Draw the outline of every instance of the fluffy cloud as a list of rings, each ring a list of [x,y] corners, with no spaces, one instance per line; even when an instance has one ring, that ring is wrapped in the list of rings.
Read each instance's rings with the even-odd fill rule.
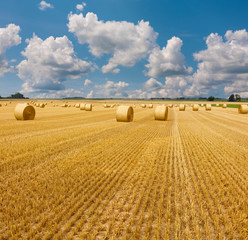
[[[93,98],[94,91],[92,89],[90,92],[86,97],[87,98]]]
[[[84,82],[84,86],[87,87],[92,84],[92,81],[88,79],[87,78]]]
[[[156,40],[157,34],[149,24],[149,22],[140,21],[137,25],[124,21],[106,21],[108,22],[99,21],[97,15],[89,12],[84,18],[83,13],[77,14],[70,14],[68,17],[69,21],[68,25],[69,31],[75,34],[80,44],[88,43],[90,52],[98,58],[104,54],[110,54],[112,55],[107,64],[102,67],[102,72],[105,73],[109,72],[116,73],[120,71],[117,67],[120,66],[133,66],[140,60],[146,57],[149,52],[156,46]]]
[[[82,2],[82,4],[77,4],[76,7],[78,10],[83,11],[83,10],[86,5],[86,3]]]
[[[5,73],[13,70],[13,66],[9,66],[8,62],[6,59],[5,54],[7,49],[20,44],[21,42],[21,38],[19,35],[20,27],[14,24],[10,24],[5,28],[0,28],[0,76],[3,76],[4,74]]]
[[[145,82],[144,87],[145,89],[143,93],[147,98],[153,98],[157,97],[162,98],[175,98],[184,96],[184,93],[187,88],[188,87],[191,80],[191,76],[169,76],[171,77],[166,77],[165,80],[164,84],[163,84],[155,79],[154,78],[150,78],[149,80]]]
[[[181,52],[182,41],[181,39],[176,37],[172,37],[171,39],[167,41],[167,43],[166,47],[163,47],[161,51],[159,47],[154,48],[151,53],[148,60],[149,62],[146,66],[148,69],[147,75],[154,78],[159,78],[163,77],[181,75],[185,75],[191,72],[192,68],[191,67],[187,68],[186,67],[184,61],[184,56]]]
[[[223,88],[226,94],[237,92],[241,94],[248,91],[248,86],[247,82],[248,76],[248,33],[244,30],[237,31],[227,31],[225,35],[225,40],[220,36],[216,32],[215,34],[211,33],[206,39],[207,49],[194,54],[195,60],[199,61],[197,71],[193,74],[192,85],[186,92],[186,96],[207,94],[211,90]]]
[[[48,8],[53,8],[53,6],[49,3],[48,3],[45,1],[41,1],[39,5],[39,9],[43,11]]]
[[[127,88],[129,85],[128,83],[120,81],[116,83],[112,81],[107,81],[105,84],[101,85],[95,85],[96,90],[97,88],[96,96],[99,97],[104,97],[108,98],[112,97],[117,98],[126,98],[128,97]]]
[[[23,88],[23,92],[27,93],[34,92],[39,92],[53,90],[63,90],[64,88],[63,82],[68,79],[76,79],[80,78],[85,74],[90,71],[91,64],[80,59],[76,57],[71,41],[66,37],[67,36],[55,38],[51,36],[44,41],[35,35],[34,35],[32,39],[27,40],[28,45],[22,53],[22,55],[28,59],[24,60],[17,66],[18,70],[18,76],[24,81]]]
[[[82,90],[68,89],[64,89],[66,90],[51,90],[41,93],[40,93],[37,95],[34,96],[37,98],[60,98],[77,97],[83,97],[84,94]]]

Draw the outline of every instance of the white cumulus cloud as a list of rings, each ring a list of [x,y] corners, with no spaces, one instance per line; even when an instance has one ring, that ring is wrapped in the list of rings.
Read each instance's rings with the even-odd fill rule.
[[[82,90],[71,89],[70,87],[70,89],[60,90],[49,90],[45,92],[40,93],[37,95],[34,96],[37,98],[60,98],[77,97],[83,97],[84,94]]]
[[[86,97],[87,98],[93,98],[94,91],[92,89],[90,92]]]
[[[5,56],[6,51],[7,49],[20,44],[21,42],[21,38],[19,35],[20,27],[14,24],[10,24],[4,28],[0,28],[0,76],[3,76],[4,74],[5,73],[13,70],[13,66],[10,66]]]
[[[41,1],[39,5],[39,9],[43,11],[48,8],[53,8],[53,4],[52,6],[51,4],[46,2],[47,1]]]
[[[91,70],[91,64],[78,58],[77,57],[74,51],[72,43],[66,36],[54,38],[52,36],[44,40],[41,39],[35,35],[33,35],[33,38],[25,41],[29,44],[21,54],[27,59],[24,60],[17,66],[18,70],[18,76],[24,81],[23,88],[23,92],[27,93],[34,92],[39,92],[53,90],[63,90],[64,88],[63,82],[68,79],[76,79],[80,78],[84,75]]]
[[[84,86],[87,87],[91,85],[92,83],[92,81],[88,79],[87,78],[84,82]]]
[[[184,61],[184,56],[181,52],[182,41],[181,39],[176,37],[172,37],[171,39],[167,41],[167,43],[166,47],[163,47],[161,51],[159,47],[154,48],[151,53],[148,60],[149,62],[146,66],[148,69],[147,75],[154,78],[158,78],[170,76],[181,75],[185,75],[191,72],[192,68],[191,67],[187,68],[186,67]]]
[[[109,72],[116,73],[120,72],[118,66],[134,66],[137,62],[146,57],[149,53],[156,45],[157,34],[149,24],[149,22],[145,22],[142,20],[136,25],[130,22],[122,21],[106,21],[108,22],[99,21],[96,14],[90,12],[84,17],[83,13],[77,14],[70,14],[68,17],[69,21],[68,25],[69,31],[75,34],[80,44],[88,44],[90,52],[98,58],[104,54],[110,54],[112,55],[107,64],[102,67],[102,72],[105,73]]]
[[[100,85],[95,85],[96,90],[97,88],[96,96],[99,97],[104,97],[108,98],[112,97],[117,98],[126,98],[128,97],[128,93],[127,88],[129,85],[129,83],[121,81],[118,82],[108,81],[104,84]]]
[[[83,10],[86,5],[85,1],[84,3],[83,1],[82,4],[77,4],[76,7],[78,10],[83,11]]]
[[[226,94],[237,92],[241,94],[248,91],[248,83],[247,85],[248,77],[248,34],[246,30],[232,31],[228,30],[225,35],[224,38],[216,33],[212,33],[206,38],[207,49],[194,54],[195,60],[199,61],[197,71],[193,74],[192,86],[187,90],[186,95],[197,95],[208,94],[208,91],[222,88]]]

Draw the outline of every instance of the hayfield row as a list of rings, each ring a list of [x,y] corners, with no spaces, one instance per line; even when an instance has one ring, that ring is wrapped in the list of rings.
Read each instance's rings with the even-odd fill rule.
[[[37,109],[37,116],[34,121],[16,121],[13,117],[13,107],[1,108],[0,114],[0,239],[248,239],[248,231],[248,115],[239,115],[235,109],[212,108],[210,112],[202,111],[194,112],[188,108],[183,112],[178,111],[178,107],[169,109],[168,121],[153,121],[153,109],[136,108],[134,121],[129,123],[115,122],[115,109],[104,109],[97,104],[92,112],[77,111],[73,108],[51,108]]]

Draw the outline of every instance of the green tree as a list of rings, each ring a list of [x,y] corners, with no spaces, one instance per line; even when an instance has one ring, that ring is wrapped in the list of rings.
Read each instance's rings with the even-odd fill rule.
[[[235,94],[235,97],[236,101],[241,101],[241,96],[239,94]]]
[[[18,92],[16,93],[11,95],[10,98],[17,99],[25,99],[24,95]]]
[[[214,101],[215,99],[215,97],[214,96],[210,96],[206,99],[209,101]]]
[[[231,94],[229,98],[230,103],[231,102],[234,102],[235,101],[235,97],[234,94]]]

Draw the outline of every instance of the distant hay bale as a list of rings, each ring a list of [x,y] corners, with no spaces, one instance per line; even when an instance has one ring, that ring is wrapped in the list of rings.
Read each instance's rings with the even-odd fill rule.
[[[34,107],[25,103],[20,104],[20,103],[16,105],[14,112],[15,118],[18,120],[33,120],[35,117],[35,111]]]
[[[129,122],[133,121],[134,112],[132,107],[130,106],[122,106],[124,105],[117,107],[116,118],[117,122]]]
[[[238,110],[239,113],[242,114],[247,114],[248,112],[248,105],[240,104]]]
[[[42,102],[39,106],[40,108],[44,108],[45,106],[44,102],[43,104]]]
[[[75,106],[76,108],[80,108],[80,104],[76,104]]]
[[[85,106],[86,104],[85,103],[81,103],[80,106],[80,110],[85,110]]]
[[[173,104],[169,104],[169,107],[172,108],[173,106]]]
[[[1,103],[0,106],[1,107],[2,107]]]
[[[85,104],[85,110],[88,111],[92,111],[92,104]]]
[[[219,104],[216,104],[216,107],[219,107]]]
[[[62,104],[61,107],[65,107],[69,106],[65,103],[66,104]]]
[[[178,107],[178,104],[173,105],[176,107]]]
[[[153,104],[148,104],[148,108],[153,108]]]
[[[222,108],[226,108],[228,106],[226,104],[222,104]]]
[[[141,104],[142,109],[143,108],[146,108],[146,104]]]
[[[201,107],[204,107],[204,104],[201,104]]]
[[[108,104],[104,104],[103,107],[106,108],[110,108],[112,106]]]
[[[155,120],[160,120],[164,121],[167,120],[168,112],[168,107],[164,106],[157,106],[155,109],[154,116]]]
[[[211,111],[211,104],[206,104],[205,109],[207,111]]]
[[[5,103],[5,106],[7,106],[7,103]]]
[[[185,104],[180,104],[179,107],[179,111],[185,111],[185,106],[186,108]]]
[[[113,104],[112,103],[111,108],[114,108],[115,106],[115,104]]]
[[[192,110],[194,111],[198,111],[199,109],[199,105],[197,104],[193,104]]]

